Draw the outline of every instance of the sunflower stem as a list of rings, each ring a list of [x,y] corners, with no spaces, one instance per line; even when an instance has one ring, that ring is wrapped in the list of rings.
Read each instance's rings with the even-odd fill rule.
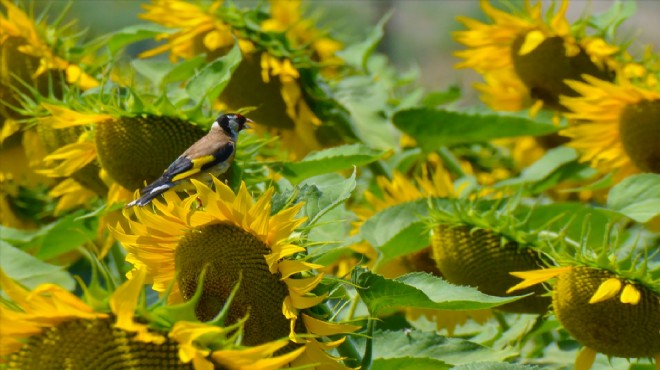
[[[362,370],[370,370],[372,365],[373,359],[372,360],[373,352],[373,335],[375,324],[375,319],[370,317],[368,321],[367,328],[366,338],[365,349],[364,357],[362,358],[361,367]]]
[[[443,146],[438,149],[438,154],[442,159],[444,163],[450,171],[454,173],[460,177],[464,177],[466,175],[462,169],[458,160],[448,148]]]

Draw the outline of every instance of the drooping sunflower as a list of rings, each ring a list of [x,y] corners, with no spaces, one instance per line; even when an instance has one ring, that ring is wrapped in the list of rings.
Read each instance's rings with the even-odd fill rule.
[[[391,180],[384,177],[376,177],[378,195],[370,191],[365,192],[365,203],[361,206],[353,209],[359,218],[352,225],[352,234],[357,234],[364,223],[379,212],[391,207],[431,197],[447,198],[457,196],[460,191],[454,188],[454,184],[448,173],[441,164],[440,158],[432,153],[420,169],[420,175],[410,179],[405,174],[395,171]],[[385,277],[395,278],[410,272],[423,271],[438,276],[442,276],[435,263],[430,245],[413,253],[405,254],[384,263],[379,263],[379,253],[369,242],[363,241],[349,247],[353,250],[354,255],[341,258],[334,264],[335,275],[344,276],[349,273],[352,268],[359,264],[367,266]],[[449,335],[452,335],[456,327],[464,324],[471,318],[480,323],[485,322],[490,316],[490,310],[455,311],[414,309],[406,309],[405,314],[408,319],[417,320],[421,315],[434,322],[438,330],[446,329]]]
[[[198,287],[198,277],[202,269],[208,265],[202,295],[196,308],[197,317],[202,321],[212,319],[223,306],[236,282],[242,280],[241,286],[230,307],[228,321],[232,323],[249,314],[244,330],[244,342],[249,345],[257,345],[287,336],[294,342],[286,350],[305,344],[307,359],[330,367],[338,364],[321,349],[330,349],[342,344],[343,338],[330,342],[317,341],[316,337],[346,333],[357,330],[357,326],[326,322],[303,310],[323,304],[326,296],[313,294],[324,275],[311,272],[324,266],[310,263],[295,257],[306,251],[304,247],[294,244],[294,230],[306,220],[295,217],[303,204],[287,207],[271,215],[273,188],[269,189],[255,201],[249,194],[243,182],[237,194],[221,181],[214,179],[214,189],[195,181],[197,194],[182,200],[173,192],[165,193],[163,201],[154,201],[155,209],[133,208],[134,215],[127,214],[127,219],[112,229],[116,237],[128,251],[127,260],[137,268],[146,268],[148,282],[152,283],[154,291],[165,292],[170,283],[175,282],[168,299],[173,302],[190,299]]]
[[[516,214],[520,212],[518,200],[502,198],[496,201],[485,199],[470,201],[457,201],[451,208],[433,209],[428,222],[432,230],[433,257],[439,270],[447,281],[455,284],[472,286],[489,295],[500,296],[510,295],[509,289],[518,282],[509,273],[516,271],[536,270],[550,265],[551,261],[540,251],[539,242],[535,234],[526,229],[524,219],[520,220]],[[518,313],[543,314],[548,310],[550,300],[544,287],[538,286],[521,292],[533,295],[497,308],[502,311]]]
[[[1,288],[11,301],[3,300],[0,305],[3,322],[0,338],[1,347],[0,360],[9,369],[102,368],[132,369],[137,367],[167,369],[213,369],[215,364],[230,369],[277,369],[287,364],[301,354],[301,349],[277,357],[272,354],[287,344],[286,340],[273,341],[256,347],[243,347],[238,342],[242,323],[227,327],[191,320],[185,312],[193,308],[183,306],[173,309],[161,306],[145,315],[140,298],[143,291],[145,275],[144,271],[137,271],[131,279],[116,289],[109,298],[109,303],[96,299],[96,305],[91,305],[57,285],[43,284],[30,291],[8,277],[0,270]],[[188,320],[177,319],[178,314]]]
[[[614,83],[586,75],[584,81],[566,81],[580,96],[562,96],[561,103],[571,111],[565,115],[571,120],[568,128],[559,133],[572,139],[567,145],[577,149],[580,154],[580,160],[589,163],[601,173],[613,173],[616,182],[634,173],[645,172],[660,173],[660,150],[656,139],[660,133],[660,85],[658,81],[660,77],[660,68],[654,68],[653,61],[644,64],[630,63],[621,69]]]
[[[141,58],[169,52],[171,60],[188,59],[204,53],[209,61],[223,55],[234,45],[235,36],[244,57],[220,97],[220,102],[230,110],[236,110],[246,107],[256,107],[249,115],[257,123],[256,128],[260,131],[267,131],[280,137],[284,147],[293,157],[302,157],[311,151],[321,148],[325,140],[333,141],[330,135],[318,135],[321,122],[305,99],[300,68],[313,68],[313,64],[333,62],[333,53],[338,49],[337,43],[318,32],[307,21],[300,19],[299,2],[271,2],[271,18],[260,9],[242,10],[229,6],[224,6],[222,1],[214,1],[208,7],[179,0],[158,0],[144,7],[148,11],[140,17],[176,30],[176,32],[159,34],[157,40],[164,40],[165,44],[141,54]],[[245,20],[263,25],[257,30]]]
[[[82,95],[77,91],[71,89],[63,99],[57,99],[38,96],[35,102],[26,105],[26,111],[32,115],[32,122],[48,153],[40,160],[38,173],[55,178],[71,178],[81,185],[103,197],[122,200],[120,194],[130,197],[131,192],[158,178],[169,164],[192,144],[207,133],[203,126],[212,120],[210,110],[200,105],[193,107],[178,102],[180,109],[171,109],[174,103],[165,97],[156,97],[137,88],[133,89],[131,94],[121,94],[123,87],[113,86],[104,91],[98,91]]]
[[[608,356],[628,358],[655,358],[656,369],[660,369],[660,295],[660,270],[652,271],[637,267],[628,271],[623,271],[614,266],[602,267],[592,263],[581,263],[575,261],[567,266],[531,271],[511,273],[523,281],[509,290],[511,291],[532,286],[556,278],[553,284],[552,309],[563,326],[584,348],[578,353],[575,363],[575,370],[587,370],[591,368],[597,353],[602,353]]]

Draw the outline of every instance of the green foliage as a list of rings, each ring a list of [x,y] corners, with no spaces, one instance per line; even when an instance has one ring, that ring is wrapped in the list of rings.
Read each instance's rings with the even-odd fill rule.
[[[444,310],[473,310],[489,308],[515,301],[521,297],[512,297],[506,298],[489,296],[480,292],[474,288],[457,286],[451,284],[442,279],[426,273],[415,272],[404,275],[395,279],[388,279],[361,268],[356,268],[352,275],[352,281],[356,286],[358,292],[372,315],[378,316],[390,313],[403,308],[414,308]]]
[[[444,280],[436,255],[424,254],[437,224],[467,225],[471,231],[488,230],[534,254],[549,266],[588,266],[613,272],[625,284],[645,287],[660,295],[660,175],[649,172],[622,177],[629,167],[604,173],[587,155],[609,151],[626,156],[626,146],[597,137],[592,148],[580,148],[564,130],[577,124],[560,96],[545,102],[547,91],[518,75],[521,65],[495,68],[523,55],[482,55],[495,69],[520,80],[490,82],[496,75],[476,68],[486,82],[478,87],[487,105],[508,111],[497,111],[473,102],[472,92],[458,85],[426,91],[432,83],[416,65],[403,71],[390,61],[392,42],[388,33],[402,22],[391,9],[374,25],[362,20],[365,36],[352,43],[337,19],[324,19],[321,3],[299,8],[296,2],[216,2],[182,2],[180,13],[168,8],[155,23],[140,22],[130,13],[134,23],[84,43],[73,24],[49,23],[48,9],[36,24],[37,34],[61,61],[43,59],[2,43],[11,78],[2,78],[0,200],[0,267],[5,274],[32,290],[42,284],[56,284],[79,295],[94,309],[110,313],[110,298],[136,269],[144,256],[158,256],[160,264],[148,269],[176,273],[178,239],[201,231],[206,225],[191,231],[185,223],[200,220],[199,210],[222,209],[234,217],[262,211],[242,202],[227,212],[224,204],[206,205],[183,183],[173,191],[186,201],[187,210],[147,206],[140,212],[124,208],[130,197],[103,167],[96,148],[100,124],[112,124],[115,118],[157,117],[165,123],[184,122],[207,129],[217,115],[229,109],[253,118],[255,129],[240,133],[234,160],[222,179],[235,192],[243,182],[254,200],[274,186],[269,224],[237,225],[261,230],[254,237],[270,248],[278,215],[298,203],[303,223],[289,235],[280,235],[286,257],[265,253],[265,258],[240,262],[242,267],[269,270],[280,287],[294,280],[310,286],[286,286],[298,316],[358,326],[354,332],[315,336],[301,318],[293,327],[298,334],[339,345],[329,352],[344,366],[363,369],[556,370],[571,368],[580,345],[552,312],[542,316],[501,312],[502,306],[526,296],[498,297]],[[555,15],[561,3],[540,11],[552,35],[570,31],[568,46],[580,45],[585,61],[619,66],[632,61],[653,75],[658,56],[636,57],[615,31],[637,11],[634,2],[616,2],[601,15],[586,14],[564,31]],[[177,296],[173,280],[164,294],[153,291],[163,277],[146,276],[153,289],[139,288],[135,317],[155,330],[168,331],[184,320],[199,324],[195,310],[209,286],[201,281],[224,273],[215,271],[201,277],[194,297],[175,305],[167,300]],[[242,277],[221,288],[226,294],[215,319],[207,323],[224,330],[192,339],[191,348],[213,351],[242,345],[244,325],[257,307],[238,307],[245,316],[235,314],[243,293],[270,294]],[[78,177],[86,169],[111,192],[60,212],[57,183]],[[592,369],[654,370],[650,361],[611,358],[599,354]],[[47,181],[27,172],[78,160],[82,151],[92,160],[83,167]],[[49,126],[65,110],[61,124],[99,114],[108,114],[114,119],[62,129]],[[312,266],[283,277],[273,266],[294,260]],[[163,229],[151,235],[139,235],[141,221],[162,218]],[[533,18],[528,9],[512,3],[497,8],[513,17]],[[503,108],[488,100],[487,88],[503,89],[496,98],[513,100]],[[151,245],[128,254],[125,244],[131,238],[151,241]],[[563,64],[553,55],[539,71],[540,82],[548,82],[541,72]],[[156,155],[141,148],[137,139],[128,158]],[[488,49],[488,31],[468,37]],[[598,39],[615,46],[612,57],[626,60],[600,60],[608,51]],[[579,121],[605,133],[596,116]],[[2,308],[17,309],[4,293],[0,297]],[[85,74],[87,85],[73,80],[78,67]],[[630,89],[651,76],[629,77]],[[494,36],[511,35],[513,44],[523,39],[505,29]],[[613,84],[619,83],[618,69],[607,72]],[[122,156],[110,145],[104,159]],[[579,70],[582,53],[568,64]],[[570,89],[572,99],[581,98],[582,89]],[[556,280],[543,282],[550,296]],[[55,137],[58,142],[45,149],[42,142]],[[275,315],[287,313],[283,301]],[[460,42],[466,34],[452,34]],[[414,20],[404,27],[417,29]],[[592,48],[604,53],[594,58]],[[610,141],[624,137],[614,132]]]
[[[521,115],[488,114],[463,112],[424,108],[414,108],[397,112],[393,118],[394,125],[402,131],[417,140],[420,146],[427,151],[432,151],[446,145],[483,142],[504,138],[524,136],[537,136],[549,134],[555,132],[557,128],[549,124],[537,122]]]

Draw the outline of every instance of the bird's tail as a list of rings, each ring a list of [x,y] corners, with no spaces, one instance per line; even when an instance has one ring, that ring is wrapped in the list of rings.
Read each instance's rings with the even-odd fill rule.
[[[166,183],[155,187],[151,187],[145,188],[146,192],[145,192],[137,199],[127,204],[126,207],[131,207],[136,205],[139,206],[144,206],[148,204],[155,198],[166,191],[174,186],[174,183]]]

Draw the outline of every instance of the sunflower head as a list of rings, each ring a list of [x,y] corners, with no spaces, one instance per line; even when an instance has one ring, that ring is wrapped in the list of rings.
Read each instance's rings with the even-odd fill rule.
[[[553,309],[560,322],[580,343],[598,352],[611,356],[628,358],[651,357],[660,353],[660,294],[640,283],[626,279],[609,271],[592,267],[576,266],[558,276],[553,291]]]
[[[571,26],[565,19],[569,1],[563,1],[555,13],[551,10],[544,16],[541,2],[536,3],[526,2],[524,9],[507,12],[496,9],[487,1],[482,1],[482,8],[492,23],[483,23],[472,19],[464,18],[458,19],[469,29],[454,33],[454,39],[470,48],[454,54],[465,60],[457,65],[458,68],[472,68],[484,76],[485,84],[477,84],[477,89],[483,93],[482,99],[495,110],[518,110],[539,100],[544,105],[556,110],[564,110],[559,101],[561,95],[574,96],[578,94],[563,80],[570,79],[581,80],[584,74],[607,80],[613,79],[613,67],[616,63],[613,56],[619,52],[619,47],[610,45],[600,37],[586,35],[587,20],[581,20]]]
[[[2,288],[11,300],[0,303],[0,313],[12,323],[3,327],[1,356],[9,369],[44,368],[102,368],[131,369],[137,367],[167,369],[203,369],[219,365],[234,369],[238,366],[251,366],[256,369],[262,369],[268,363],[272,366],[284,366],[300,355],[302,350],[292,351],[280,356],[272,355],[287,344],[286,340],[273,341],[254,348],[243,347],[240,343],[243,321],[229,326],[221,325],[226,316],[220,314],[214,322],[202,323],[194,319],[194,306],[196,300],[183,305],[169,306],[160,301],[147,307],[144,303],[144,271],[136,271],[132,279],[111,290],[111,294],[101,289],[89,289],[83,286],[87,300],[95,302],[94,307],[60,287],[52,284],[41,285],[31,292],[9,278],[0,270]]]
[[[0,3],[4,9],[0,16],[0,54],[4,55],[0,62],[0,97],[3,102],[0,106],[0,115],[5,118],[18,116],[8,107],[16,107],[20,106],[19,94],[28,92],[24,84],[29,85],[46,95],[52,88],[56,94],[63,83],[68,83],[76,85],[84,89],[97,86],[98,82],[84,72],[80,66],[70,61],[68,55],[68,50],[74,46],[76,40],[71,35],[70,25],[64,26],[57,24],[49,25],[42,21],[38,22],[33,16],[28,14],[8,0],[2,0]]]
[[[652,263],[654,250],[653,241],[648,248],[642,244],[650,242],[642,238],[632,242],[625,239],[626,232],[615,230],[609,224],[605,230],[602,242],[592,239],[586,230],[581,236],[579,244],[563,236],[549,244],[553,248],[546,248],[545,252],[562,267],[548,268],[536,271],[516,272],[512,274],[524,280],[510,290],[528,287],[554,278],[552,304],[556,316],[569,333],[590,350],[586,353],[598,352],[611,356],[633,358],[657,356],[660,352],[660,268]]]
[[[301,311],[322,304],[326,297],[313,293],[323,276],[312,271],[323,266],[305,262],[304,257],[305,248],[297,243],[294,231],[305,219],[296,217],[303,204],[288,206],[271,214],[273,188],[268,189],[261,197],[253,200],[243,182],[237,194],[221,181],[214,179],[214,189],[194,180],[196,194],[183,200],[173,193],[164,193],[164,201],[154,201],[155,209],[139,208],[131,210],[135,215],[127,215],[127,230],[118,224],[113,233],[128,250],[127,260],[138,268],[144,267],[155,291],[164,292],[169,284],[174,284],[170,301],[191,300],[197,290],[203,289],[195,310],[198,320],[208,320],[216,316],[226,303],[236,282],[242,280],[240,289],[236,293],[228,313],[229,324],[248,316],[243,332],[245,344],[256,345],[289,336],[294,342],[305,343],[307,348],[317,342],[304,340],[300,335],[305,333],[322,335],[327,330],[351,331],[358,328],[339,324],[327,323]],[[204,267],[208,269],[203,284],[198,278]]]
[[[206,130],[203,126],[208,124],[213,114],[208,104],[201,103],[186,95],[170,99],[166,96],[155,96],[149,92],[149,84],[141,84],[128,92],[125,88],[108,82],[105,89],[98,89],[81,94],[80,89],[68,89],[62,98],[38,95],[24,102],[24,111],[32,117],[30,121],[36,128],[48,154],[42,160],[40,173],[53,177],[70,177],[83,186],[105,196],[112,184],[118,184],[120,188],[133,191],[158,178],[171,163],[192,144],[205,135]]]
[[[256,123],[257,132],[280,136],[283,146],[291,156],[298,158],[323,146],[338,142],[337,133],[330,127],[320,128],[322,123],[308,102],[301,73],[302,69],[314,75],[334,58],[332,54],[339,48],[306,20],[300,19],[299,2],[272,2],[270,15],[258,7],[254,9],[241,9],[233,5],[222,6],[222,2],[216,1],[207,7],[178,0],[156,1],[145,7],[148,11],[143,17],[177,31],[158,36],[165,44],[142,54],[144,58],[168,51],[172,60],[181,57],[189,59],[204,53],[209,61],[226,54],[236,40],[242,52],[243,58],[220,96],[220,101],[228,110],[237,111],[245,107],[252,107],[251,117]]]
[[[484,293],[497,296],[506,296],[511,294],[507,291],[519,281],[509,274],[514,271],[534,270],[548,265],[548,261],[537,248],[537,237],[524,229],[525,223],[512,215],[513,211],[516,207],[515,200],[497,203],[483,201],[467,202],[462,205],[457,203],[453,210],[434,210],[428,224],[432,230],[433,257],[442,276],[450,282],[456,284],[474,286]],[[521,313],[534,313],[541,314],[547,311],[551,299],[543,294],[547,292],[541,285],[524,291],[533,295],[497,308],[505,311]]]
[[[653,138],[660,133],[660,86],[656,82],[660,76],[660,69],[650,69],[643,66],[647,65],[652,68],[654,64],[650,59],[642,63],[629,63],[617,73],[617,81],[610,82],[587,76],[584,82],[572,81],[567,82],[580,95],[575,97],[563,96],[560,102],[571,111],[565,115],[572,119],[570,126],[560,133],[572,139],[567,145],[578,149],[582,161],[586,161],[601,172],[615,172],[615,179],[619,180],[631,174],[642,172],[660,173],[660,151]]]

